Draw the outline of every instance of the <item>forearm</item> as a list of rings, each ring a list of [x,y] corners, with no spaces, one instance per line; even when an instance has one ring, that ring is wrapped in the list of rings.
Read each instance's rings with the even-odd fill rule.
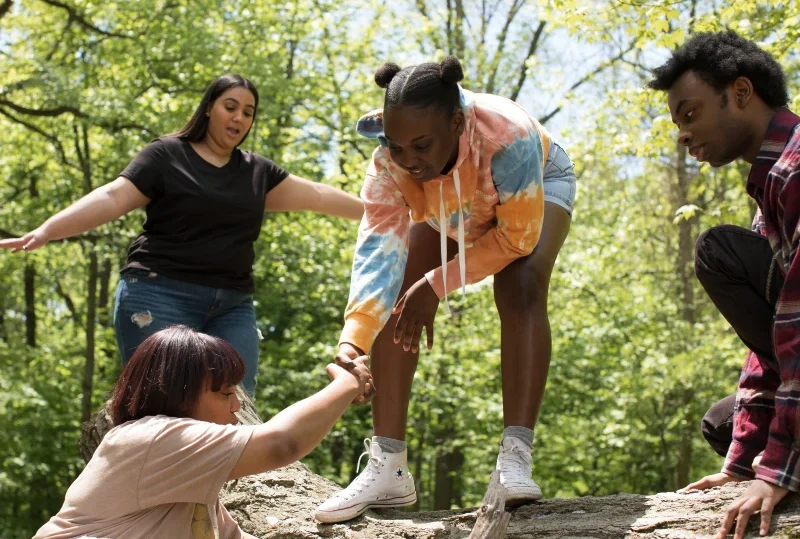
[[[316,196],[312,202],[313,206],[311,210],[321,213],[353,220],[360,220],[364,213],[364,203],[360,198],[333,187],[325,184],[317,183],[315,186]]]
[[[281,440],[281,445],[288,449],[285,462],[279,466],[287,465],[302,458],[312,451],[323,439],[359,393],[358,384],[356,378],[347,376],[338,378],[316,394],[292,405],[280,412],[263,426],[271,433],[280,433],[280,435],[268,434],[276,441]]]
[[[39,227],[47,236],[49,240],[58,240],[83,233],[115,219],[125,214],[128,210],[116,199],[110,183],[109,185],[98,188],[50,218]]]

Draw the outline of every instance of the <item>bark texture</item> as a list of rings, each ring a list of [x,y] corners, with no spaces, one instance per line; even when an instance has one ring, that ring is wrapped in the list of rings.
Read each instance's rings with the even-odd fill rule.
[[[503,534],[470,535],[481,528],[475,524],[481,514],[485,520],[494,515],[508,521],[505,536],[510,539],[674,539],[711,538],[718,528],[724,511],[745,489],[748,483],[730,484],[707,491],[687,494],[665,493],[650,496],[623,494],[603,497],[588,497],[572,499],[547,499],[503,512],[504,492],[491,488],[481,508],[417,513],[394,510],[368,511],[359,518],[344,524],[326,525],[317,523],[312,516],[314,508],[341,487],[311,472],[305,465],[298,463],[282,469],[230,482],[219,497],[245,531],[263,539],[466,539],[470,538],[493,539]],[[800,497],[791,494],[775,510],[770,537],[800,538]],[[110,419],[104,410],[84,425],[81,447],[84,458],[89,457],[111,425]],[[242,422],[252,424],[260,421],[249,401],[243,396]],[[748,527],[747,538],[758,538],[757,518]]]

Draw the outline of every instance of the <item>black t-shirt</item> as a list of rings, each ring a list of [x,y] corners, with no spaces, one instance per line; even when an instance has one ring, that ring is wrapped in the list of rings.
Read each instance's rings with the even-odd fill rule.
[[[176,279],[212,287],[238,290],[253,292],[252,267],[254,260],[254,244],[261,230],[267,193],[287,177],[289,173],[268,159],[248,151],[234,150],[228,163],[222,167],[217,167],[203,159],[186,140],[172,136],[154,140],[140,152],[120,175],[128,179],[151,201],[146,207],[144,230],[129,248],[127,263],[122,271],[135,268],[151,271]]]

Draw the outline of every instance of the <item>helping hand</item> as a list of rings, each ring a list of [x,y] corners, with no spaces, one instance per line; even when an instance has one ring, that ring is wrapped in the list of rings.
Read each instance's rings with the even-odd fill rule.
[[[400,313],[394,332],[394,342],[397,344],[403,341],[403,350],[415,353],[419,352],[419,343],[423,328],[427,329],[427,348],[432,350],[434,334],[433,324],[440,300],[428,281],[423,277],[408,289],[398,302],[394,309],[392,314]]]
[[[376,391],[372,375],[368,367],[369,358],[358,348],[348,343],[341,343],[339,346],[339,352],[336,356],[334,361],[336,365],[348,371],[359,380],[359,386],[362,390],[361,394],[353,400],[352,404],[356,405],[365,404],[374,398]]]
[[[43,246],[48,243],[50,239],[48,234],[41,227],[26,234],[20,238],[13,238],[2,240],[0,240],[0,248],[12,249],[12,254],[21,251],[19,250],[31,251]]]

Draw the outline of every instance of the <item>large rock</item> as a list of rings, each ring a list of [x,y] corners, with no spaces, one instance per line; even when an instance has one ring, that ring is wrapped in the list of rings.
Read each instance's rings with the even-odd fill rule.
[[[416,513],[387,510],[369,511],[359,518],[345,524],[321,525],[311,517],[315,507],[340,487],[315,474],[302,464],[295,464],[284,469],[242,479],[229,485],[220,498],[245,531],[263,539],[310,539],[314,538],[379,539],[467,539],[476,522],[475,509]],[[506,537],[516,539],[612,539],[622,538],[653,539],[683,539],[712,537],[718,528],[724,509],[744,491],[746,484],[730,484],[712,490],[688,494],[666,493],[649,496],[622,494],[612,496],[546,500],[511,510],[511,518]],[[800,537],[800,498],[792,496],[782,502],[773,517],[772,537]],[[747,538],[758,537],[757,521],[751,524]]]
[[[476,509],[414,513],[392,510],[369,511],[357,519],[344,524],[324,525],[317,523],[312,516],[314,508],[341,487],[311,472],[305,465],[298,463],[278,470],[229,482],[219,497],[245,531],[263,539],[305,539],[326,538],[359,539],[467,539],[476,522]],[[597,498],[553,499],[512,509],[506,537],[514,539],[615,539],[620,538],[653,539],[711,538],[718,528],[725,508],[743,492],[748,483],[730,484],[704,492],[686,494],[666,493],[649,496],[623,494]],[[780,504],[773,517],[771,537],[800,538],[800,499],[792,494]],[[82,454],[87,460],[111,425],[106,411],[100,411],[93,421],[84,425],[81,447]],[[240,421],[252,425],[261,421],[248,398],[240,394],[243,404]],[[758,538],[758,517],[748,527],[748,538]]]

